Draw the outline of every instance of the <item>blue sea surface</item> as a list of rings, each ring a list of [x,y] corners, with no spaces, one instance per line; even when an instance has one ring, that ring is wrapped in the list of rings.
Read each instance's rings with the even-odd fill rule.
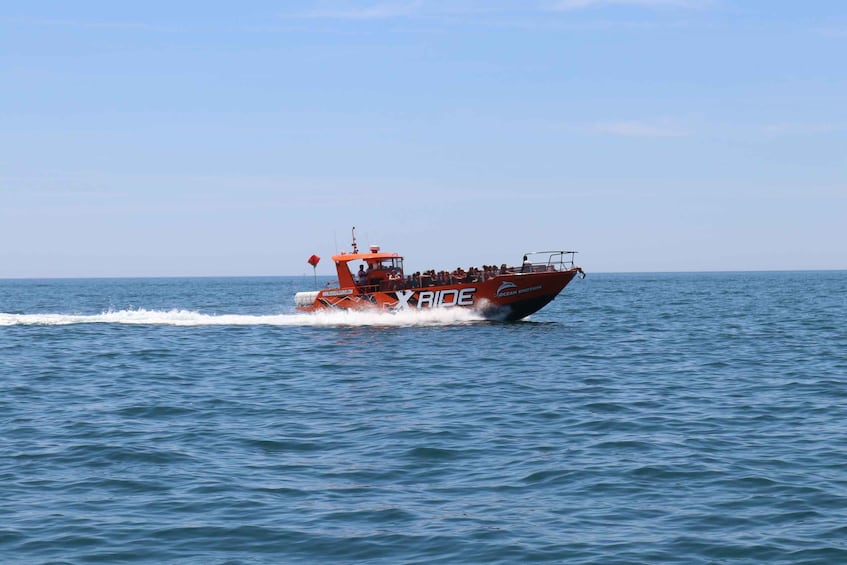
[[[522,323],[491,323],[454,309],[426,314],[299,314],[292,310],[294,291],[312,289],[310,278],[0,280],[0,563],[432,563],[847,563],[847,272],[781,272],[777,273],[597,274],[575,281],[551,304]]]

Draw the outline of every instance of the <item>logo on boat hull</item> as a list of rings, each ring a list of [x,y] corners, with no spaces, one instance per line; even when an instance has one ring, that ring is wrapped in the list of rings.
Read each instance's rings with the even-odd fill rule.
[[[327,297],[344,296],[353,294],[353,289],[342,289],[338,290],[324,291],[322,296]]]
[[[498,288],[496,292],[496,297],[508,296],[516,294],[516,284],[511,282],[503,282]]]
[[[508,281],[501,283],[496,292],[496,297],[506,297],[525,294],[539,290],[544,287],[540,285],[518,289],[516,284]]]
[[[394,292],[398,301],[394,308],[396,310],[405,310],[414,307],[418,309],[427,308],[438,308],[458,306],[473,306],[474,302],[474,295],[477,291],[477,287],[470,287],[461,289],[449,289],[428,291],[403,290]]]

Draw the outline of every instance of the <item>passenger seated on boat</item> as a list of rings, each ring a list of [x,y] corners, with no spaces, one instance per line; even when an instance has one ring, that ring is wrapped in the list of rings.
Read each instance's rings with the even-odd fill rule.
[[[508,268],[506,264],[504,263],[502,263],[500,269],[500,274],[504,274],[503,275],[508,273]]]
[[[402,286],[402,282],[403,278],[401,274],[400,275],[398,271],[394,270],[389,273],[387,278],[388,282],[388,287],[392,290],[398,290]]]
[[[380,265],[377,263],[368,265],[366,280],[368,285],[379,285],[381,281],[385,279],[385,271],[381,270]]]
[[[532,264],[528,259],[526,255],[523,258],[523,260],[521,272],[532,272]]]

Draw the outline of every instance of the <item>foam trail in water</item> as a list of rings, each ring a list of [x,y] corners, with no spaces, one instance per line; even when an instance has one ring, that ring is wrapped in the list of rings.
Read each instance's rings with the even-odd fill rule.
[[[485,320],[478,312],[463,308],[442,308],[427,310],[410,310],[393,313],[378,311],[353,311],[335,310],[323,312],[269,315],[249,315],[231,314],[213,315],[187,310],[148,310],[142,309],[109,311],[94,315],[62,314],[18,314],[0,313],[0,326],[29,325],[65,325],[98,323],[113,324],[185,326],[250,326],[259,325],[282,326],[430,326],[459,324]]]

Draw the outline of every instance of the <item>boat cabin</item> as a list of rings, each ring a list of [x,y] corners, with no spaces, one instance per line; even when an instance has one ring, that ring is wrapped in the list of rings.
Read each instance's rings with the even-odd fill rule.
[[[369,287],[385,288],[395,281],[400,281],[404,278],[403,265],[403,257],[395,253],[382,253],[378,246],[371,246],[370,253],[343,253],[332,257],[336,265],[340,288]],[[350,265],[360,261],[359,270],[354,273]]]

